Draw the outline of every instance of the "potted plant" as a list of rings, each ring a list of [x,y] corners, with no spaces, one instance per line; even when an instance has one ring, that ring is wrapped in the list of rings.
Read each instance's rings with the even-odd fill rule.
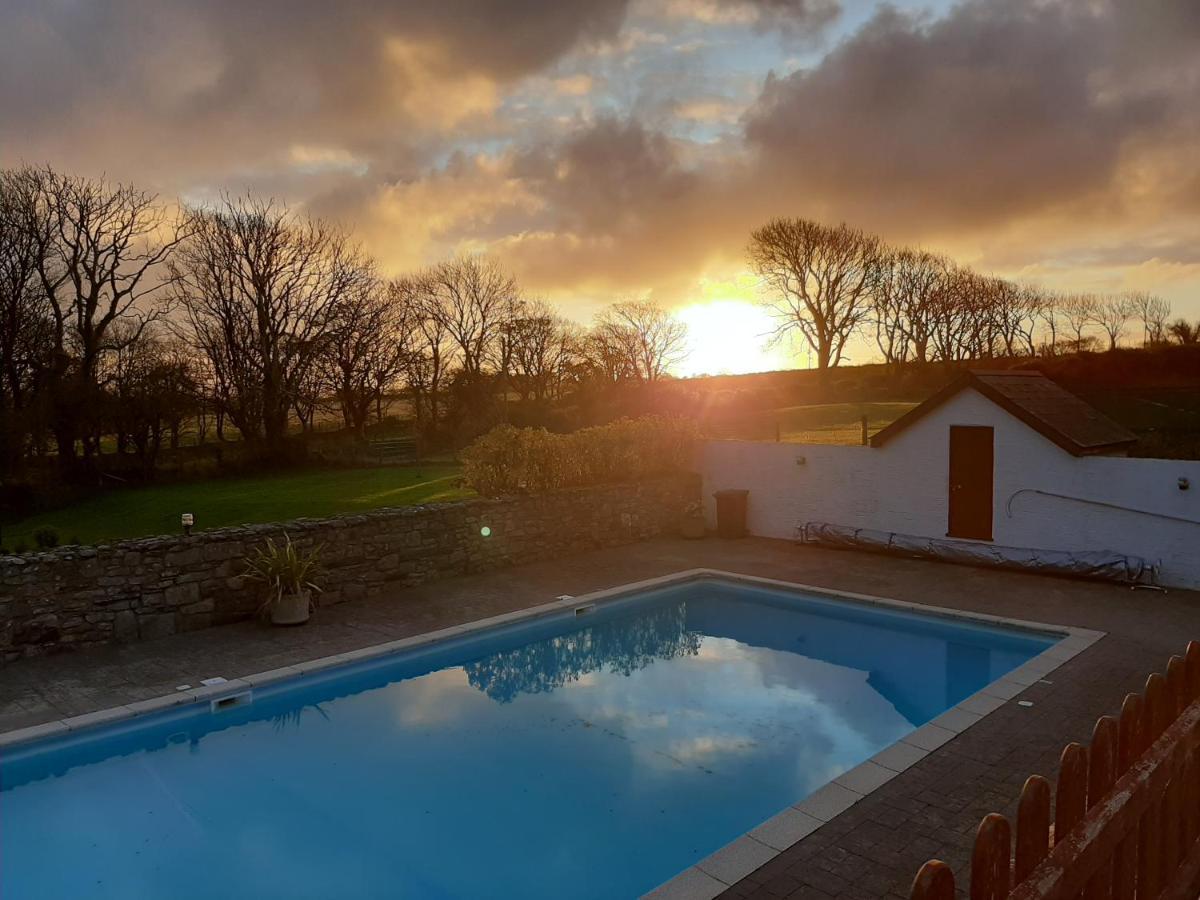
[[[702,504],[698,501],[692,501],[685,506],[681,519],[680,530],[683,537],[689,539],[699,539],[705,536],[706,531]]]
[[[306,554],[296,548],[287,534],[283,544],[277,544],[268,537],[263,546],[256,547],[254,553],[246,562],[244,577],[263,583],[268,591],[259,613],[276,625],[298,625],[308,621],[314,604],[313,595],[321,590],[314,580],[318,576],[320,567],[318,562],[321,546]]]

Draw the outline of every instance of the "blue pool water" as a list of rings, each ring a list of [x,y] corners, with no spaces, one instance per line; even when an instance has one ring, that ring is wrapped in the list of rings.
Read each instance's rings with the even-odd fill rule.
[[[251,704],[216,713],[191,707],[0,754],[0,898],[496,898],[629,898],[651,889],[1050,646],[1056,639],[714,580],[677,585],[602,606],[578,619],[571,612],[257,690]]]

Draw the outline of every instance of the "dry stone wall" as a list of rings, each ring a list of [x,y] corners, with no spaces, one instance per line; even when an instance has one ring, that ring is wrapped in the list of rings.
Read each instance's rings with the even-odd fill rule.
[[[537,496],[468,501],[373,511],[365,514],[212,530],[191,536],[155,537],[92,547],[69,547],[17,557],[0,557],[0,660],[6,661],[75,647],[152,638],[253,617],[261,601],[261,586],[241,578],[246,556],[265,538],[287,535],[300,547],[320,546],[324,569],[322,605],[378,596],[409,585],[592,549],[639,541],[676,530],[684,505],[699,498],[699,477],[678,476],[641,483],[590,487]]]

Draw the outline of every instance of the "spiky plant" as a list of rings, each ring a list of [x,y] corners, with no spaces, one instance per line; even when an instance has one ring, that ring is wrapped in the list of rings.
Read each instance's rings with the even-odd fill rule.
[[[308,590],[319,593],[322,589],[315,582],[321,571],[319,558],[323,545],[318,546],[308,553],[299,551],[285,532],[283,544],[277,544],[269,537],[262,545],[254,548],[252,555],[247,559],[244,577],[265,584],[267,596],[259,613],[268,615],[272,605],[286,594],[298,594]]]

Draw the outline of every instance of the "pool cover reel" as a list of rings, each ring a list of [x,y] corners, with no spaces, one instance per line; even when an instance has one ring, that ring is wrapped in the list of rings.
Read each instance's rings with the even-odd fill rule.
[[[941,560],[953,563],[1086,577],[1129,584],[1157,584],[1158,565],[1141,558],[1110,551],[1063,551],[1017,548],[970,542],[931,538],[817,522],[809,522],[797,527],[797,537],[801,542],[842,549],[860,549],[906,556]]]

